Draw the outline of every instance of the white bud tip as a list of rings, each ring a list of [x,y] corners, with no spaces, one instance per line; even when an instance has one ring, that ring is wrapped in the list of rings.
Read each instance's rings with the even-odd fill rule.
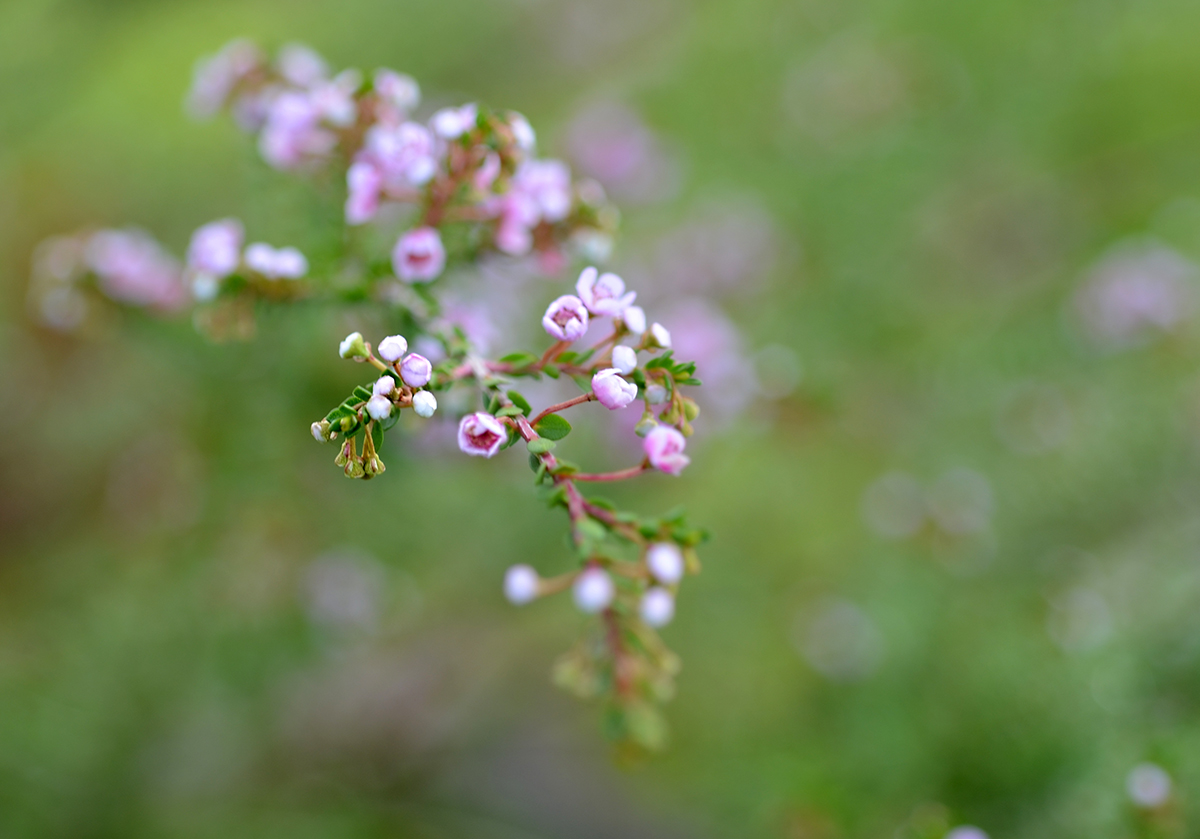
[[[671,622],[674,616],[675,604],[674,598],[670,592],[660,587],[649,588],[642,599],[639,610],[642,620],[648,625],[655,628],[664,626]]]
[[[322,432],[320,422],[313,422],[311,426],[311,432],[315,440],[319,442],[327,442]]]
[[[395,362],[401,359],[407,352],[408,347],[406,339],[402,336],[398,335],[393,335],[384,338],[378,345],[378,352],[381,358],[389,362]]]
[[[368,400],[366,408],[369,415],[375,420],[380,421],[387,419],[390,415],[392,410],[392,403],[386,396],[375,395]]]
[[[437,409],[437,401],[434,395],[428,391],[420,391],[413,396],[412,405],[414,410],[417,415],[423,418],[431,418]]]
[[[665,584],[675,584],[682,578],[684,571],[684,561],[681,550],[676,544],[668,542],[653,543],[647,551],[646,560],[646,565],[655,579]]]
[[[637,358],[635,350],[629,346],[619,345],[613,348],[612,359],[613,367],[617,369],[622,375],[627,375],[637,368]]]
[[[515,605],[524,605],[535,599],[538,595],[539,579],[537,572],[531,567],[523,564],[510,566],[505,575],[504,582],[504,596]]]
[[[609,606],[614,598],[615,592],[614,584],[606,572],[598,568],[589,568],[581,573],[575,582],[573,590],[574,598],[576,604],[580,610],[586,613],[595,613],[601,611]]]
[[[663,349],[671,349],[671,337],[669,331],[659,323],[654,323],[650,329],[651,336],[656,344]]]
[[[353,332],[345,337],[339,345],[339,355],[343,358],[348,358],[354,353],[358,345],[362,343],[363,338],[360,332]]]

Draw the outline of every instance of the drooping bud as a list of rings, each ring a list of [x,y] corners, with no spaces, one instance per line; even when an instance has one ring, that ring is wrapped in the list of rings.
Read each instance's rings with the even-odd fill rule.
[[[537,573],[530,565],[518,564],[508,568],[505,575],[503,589],[506,598],[515,605],[524,605],[532,601],[538,596],[539,584],[539,577]]]
[[[635,432],[639,437],[644,438],[652,431],[659,426],[652,412],[646,410],[635,427]]]
[[[574,600],[579,609],[586,613],[595,613],[601,611],[610,605],[615,595],[615,587],[608,573],[600,568],[593,567],[585,570],[577,577],[573,589]]]
[[[393,404],[386,396],[378,395],[374,395],[367,401],[366,406],[367,413],[374,419],[378,421],[386,420],[390,415],[393,408]]]
[[[623,379],[615,367],[597,372],[592,379],[592,388],[597,400],[609,410],[623,409],[636,399],[638,390],[636,385]]]
[[[661,425],[649,433],[643,441],[643,449],[652,466],[667,474],[678,476],[691,461],[683,452],[687,443],[684,437],[676,428]]]
[[[650,545],[646,555],[646,565],[653,577],[661,583],[671,585],[677,583],[682,577],[685,566],[681,549],[673,542],[658,542]]]
[[[321,421],[312,423],[311,430],[313,437],[319,442],[326,442],[331,440],[331,428],[330,424],[326,419]]]
[[[413,395],[412,404],[415,413],[422,418],[431,418],[437,409],[437,401],[433,393],[426,391],[420,391]]]
[[[633,348],[623,345],[618,345],[613,348],[612,357],[612,365],[623,375],[627,375],[633,372],[637,367],[637,357],[636,352]]]
[[[645,392],[646,400],[651,404],[655,405],[664,403],[668,397],[668,393],[665,387],[659,384],[656,383],[647,385]]]
[[[675,608],[675,601],[673,595],[666,589],[659,587],[652,587],[644,594],[639,606],[639,613],[642,619],[647,625],[657,628],[667,625],[673,619]]]
[[[358,332],[353,332],[344,338],[339,346],[339,356],[346,359],[362,359],[367,357],[367,353],[363,336]]]

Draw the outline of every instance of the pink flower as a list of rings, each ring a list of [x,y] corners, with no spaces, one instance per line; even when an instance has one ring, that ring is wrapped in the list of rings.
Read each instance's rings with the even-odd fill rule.
[[[375,164],[382,174],[385,188],[390,191],[404,191],[424,184],[432,178],[437,170],[434,136],[423,126],[413,122],[406,122],[398,125],[377,124],[368,130],[364,138],[364,145],[359,157]]]
[[[501,171],[501,158],[494,152],[489,152],[476,171],[472,178],[473,185],[478,190],[485,193],[489,191]]]
[[[322,81],[314,84],[310,90],[310,98],[314,107],[325,122],[340,128],[345,128],[353,125],[357,118],[358,110],[354,95],[361,84],[361,74],[355,70],[346,70],[330,81]]]
[[[199,228],[194,232],[190,242],[187,257],[187,265],[195,271],[210,275],[216,278],[223,278],[233,273],[240,262],[240,253],[244,232],[241,222],[231,217],[209,223]]]
[[[92,235],[85,249],[84,258],[87,265],[98,277],[101,290],[112,299],[121,302],[166,310],[178,308],[186,302],[188,294],[183,282],[181,269],[176,260],[151,237],[140,229],[123,230],[102,230]]]
[[[573,587],[574,599],[578,608],[586,613],[594,613],[602,611],[610,605],[615,596],[615,587],[611,578],[607,572],[597,567],[586,568],[577,578]]]
[[[627,328],[633,333],[640,335],[646,331],[646,318],[644,310],[639,306],[628,306],[623,313],[623,319]]]
[[[660,425],[649,433],[643,441],[643,449],[652,466],[667,474],[678,476],[691,461],[684,453],[686,441],[682,433],[672,427]]]
[[[531,198],[518,189],[511,190],[488,205],[499,209],[499,222],[495,235],[495,244],[502,252],[515,256],[525,255],[532,248],[533,240],[531,229],[539,222],[539,214],[537,206]]]
[[[259,138],[259,149],[264,159],[271,165],[280,169],[295,168],[310,160],[320,158],[330,154],[336,144],[336,136],[320,127],[321,113],[313,99],[306,92],[286,91],[273,97],[268,106],[265,124]]]
[[[618,369],[610,368],[597,372],[592,379],[592,389],[597,399],[602,405],[610,410],[616,410],[624,408],[636,399],[638,391],[638,386],[622,378]]]
[[[432,377],[432,363],[423,356],[415,353],[411,353],[405,357],[401,365],[401,375],[405,383],[411,387],[418,388],[428,384]]]
[[[553,337],[559,340],[574,341],[586,334],[588,323],[588,312],[582,301],[574,295],[563,295],[552,302],[546,311],[542,321],[545,330]]]
[[[411,111],[416,108],[420,101],[420,90],[416,81],[408,75],[397,73],[388,69],[378,69],[375,74],[373,84],[374,91],[382,101],[395,110],[397,116]]]
[[[392,261],[395,272],[405,282],[427,282],[437,278],[444,268],[446,256],[439,233],[435,228],[421,227],[407,232],[400,237],[393,251]]]
[[[188,96],[188,109],[195,117],[202,118],[212,116],[225,106],[234,90],[241,81],[256,70],[262,64],[263,59],[257,47],[245,40],[235,40],[226,45],[216,55],[198,62],[194,72],[192,86]]]
[[[282,47],[277,58],[277,66],[281,75],[291,83],[300,87],[308,87],[326,78],[328,74],[327,64],[321,56],[310,48],[302,44],[291,43]]]
[[[583,270],[576,284],[577,293],[592,314],[597,315],[619,317],[627,307],[631,305],[636,297],[636,292],[625,292],[625,283],[617,274],[607,273],[599,276],[596,267],[588,267]]]
[[[364,160],[358,160],[351,165],[347,172],[348,193],[345,205],[345,217],[347,224],[354,225],[362,224],[373,218],[377,211],[383,184],[383,175],[374,165]]]
[[[535,204],[541,217],[547,221],[556,222],[565,219],[571,206],[571,184],[570,171],[566,164],[557,160],[527,160],[519,166],[513,178],[513,188],[527,195]]]
[[[480,411],[463,417],[460,423],[458,433],[458,443],[460,450],[469,455],[488,457],[493,457],[507,438],[507,431],[504,425],[492,415]]]

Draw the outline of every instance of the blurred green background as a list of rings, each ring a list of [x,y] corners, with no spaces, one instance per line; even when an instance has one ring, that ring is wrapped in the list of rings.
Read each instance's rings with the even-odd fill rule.
[[[1200,374],[1200,337],[1191,322],[1200,249],[1200,8],[1193,0],[877,0],[381,2],[9,0],[0,4],[0,611],[0,835],[52,837],[939,837],[953,824],[979,824],[993,839],[1200,835]],[[765,382],[737,416],[695,442],[693,467],[679,480],[654,479],[622,491],[620,499],[649,512],[683,502],[715,534],[664,638],[684,657],[668,753],[634,769],[616,768],[597,729],[598,710],[554,690],[548,668],[586,622],[563,597],[516,611],[499,596],[504,567],[525,560],[550,573],[566,566],[560,519],[536,504],[522,457],[483,463],[388,442],[388,474],[369,484],[345,481],[307,429],[360,378],[331,351],[348,326],[381,329],[373,312],[272,312],[251,344],[210,345],[186,323],[118,313],[80,337],[37,327],[25,304],[31,252],[42,237],[92,224],[141,224],[180,254],[195,226],[230,213],[246,219],[255,238],[300,244],[320,219],[312,187],[267,169],[229,122],[191,123],[181,105],[195,59],[244,34],[270,46],[303,40],[338,66],[389,66],[415,75],[432,103],[476,100],[523,111],[539,129],[543,153],[567,155],[589,103],[620,103],[654,133],[651,173],[631,183],[616,262],[636,286],[690,255],[704,268],[740,252],[734,285],[716,293],[748,348],[732,367]],[[1161,764],[1175,781],[1171,801],[1151,814],[1136,811],[1126,792],[1126,773],[1143,760]],[[1158,323],[1124,332],[1076,304],[1114,272],[1128,282],[1099,305],[1157,310]],[[704,218],[727,211],[744,220],[705,235]]]

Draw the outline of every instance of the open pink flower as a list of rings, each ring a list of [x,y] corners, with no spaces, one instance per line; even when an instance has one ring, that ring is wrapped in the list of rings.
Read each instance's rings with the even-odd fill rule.
[[[489,458],[494,456],[507,438],[507,432],[504,424],[490,414],[477,412],[463,417],[458,428],[458,443],[460,450],[469,455]]]
[[[427,282],[437,278],[441,274],[445,264],[445,251],[438,231],[430,227],[421,227],[407,232],[400,237],[393,251],[392,260],[395,272],[403,280],[409,282]]]
[[[636,399],[638,390],[637,385],[627,381],[621,377],[619,369],[609,368],[596,373],[592,379],[592,389],[598,401],[610,410],[616,410],[624,408]]]
[[[587,267],[581,274],[576,285],[577,294],[591,312],[596,315],[618,317],[632,304],[636,297],[636,292],[626,292],[624,282],[618,275],[611,273],[600,275],[595,267]]]
[[[545,329],[551,336],[561,340],[574,341],[586,334],[588,323],[588,312],[582,301],[574,295],[563,295],[552,302],[546,311],[542,322]]]
[[[667,474],[678,476],[690,462],[690,458],[683,454],[687,442],[682,433],[672,427],[660,425],[649,433],[643,442],[643,449],[652,466]]]

